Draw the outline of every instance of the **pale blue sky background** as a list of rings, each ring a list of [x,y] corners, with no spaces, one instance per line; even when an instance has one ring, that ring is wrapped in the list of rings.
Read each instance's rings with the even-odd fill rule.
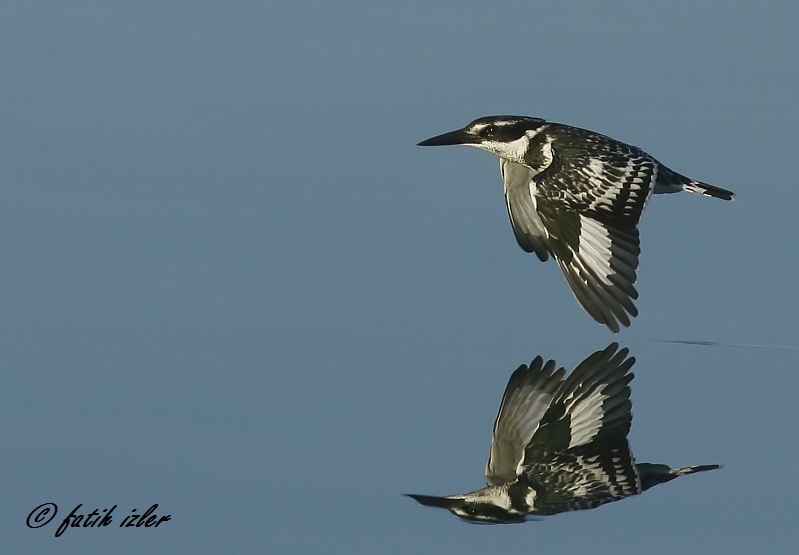
[[[200,553],[720,553],[787,552],[796,547],[799,350],[667,345],[655,339],[693,339],[798,346],[797,178],[799,6],[786,0],[743,7],[725,2],[446,2],[45,2],[26,0],[0,6],[0,188],[0,290],[2,387],[0,397],[3,491],[0,534],[9,553],[169,552]],[[522,113],[594,129],[645,148],[676,170],[739,193],[733,204],[686,194],[654,197],[641,224],[640,317],[617,337],[592,322],[575,303],[556,265],[542,263],[518,249],[507,222],[497,161],[470,149],[420,149],[416,142],[490,113]],[[685,478],[620,503],[519,526],[473,527],[400,496],[403,492],[446,494],[480,487],[495,410],[510,372],[539,354],[570,366],[616,339],[637,356],[632,443],[639,460],[680,465],[724,462],[725,470]],[[78,502],[88,508],[118,506],[116,516],[157,503],[173,520],[157,529],[80,529],[54,539],[56,523]],[[24,521],[31,509],[47,500],[59,504],[60,517],[43,529],[29,530]]]

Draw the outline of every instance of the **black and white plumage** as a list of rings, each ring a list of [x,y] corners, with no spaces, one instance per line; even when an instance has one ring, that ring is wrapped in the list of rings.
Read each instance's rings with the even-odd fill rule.
[[[421,142],[420,146],[464,145],[476,147],[499,156],[508,212],[516,239],[521,248],[545,262],[551,254],[558,263],[578,301],[596,321],[618,333],[620,325],[629,326],[631,317],[638,316],[633,300],[639,296],[634,286],[640,251],[637,224],[652,193],[669,193],[685,191],[728,200],[734,198],[732,192],[685,177],[671,170],[640,149],[595,132],[526,116],[490,116],[477,119],[465,127]]]
[[[441,497],[412,494],[408,495],[423,505],[444,508],[468,522],[491,524],[516,523],[540,516],[592,508],[638,494],[653,486],[687,474],[720,468],[720,465],[692,466],[674,469],[662,464],[635,463],[627,438],[632,419],[629,382],[634,378],[630,370],[636,360],[615,343],[587,357],[567,378],[565,368],[556,368],[556,362],[538,357],[528,366],[522,365],[512,375],[506,387],[495,422],[489,457],[485,472],[487,487],[468,493]]]

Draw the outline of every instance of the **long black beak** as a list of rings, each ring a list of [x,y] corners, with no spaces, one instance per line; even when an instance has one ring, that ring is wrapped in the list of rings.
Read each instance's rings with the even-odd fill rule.
[[[459,500],[442,497],[431,496],[415,494],[403,494],[415,500],[421,504],[427,506],[449,509],[458,504]]]
[[[423,141],[417,144],[420,146],[443,146],[454,145],[475,144],[481,141],[478,136],[470,133],[463,129],[458,130],[442,134]]]

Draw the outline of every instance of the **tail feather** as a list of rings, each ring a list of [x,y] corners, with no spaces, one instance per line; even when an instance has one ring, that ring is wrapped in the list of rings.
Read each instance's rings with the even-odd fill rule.
[[[700,472],[718,469],[723,468],[723,465],[715,464],[710,465],[699,465],[689,466],[671,470],[671,473],[680,476]]]
[[[693,180],[690,180],[682,185],[683,190],[696,194],[700,194],[728,201],[734,199],[734,193],[728,190],[701,182]]]
[[[689,178],[676,172],[661,164],[658,172],[654,190],[655,193],[673,193],[681,191],[687,191],[695,194],[699,194],[725,200],[732,200],[735,196],[733,192],[722,188]]]
[[[640,475],[642,489],[646,490],[656,485],[670,481],[680,476],[722,468],[724,466],[718,464],[708,465],[696,465],[673,469],[663,464],[640,463],[636,465]]]

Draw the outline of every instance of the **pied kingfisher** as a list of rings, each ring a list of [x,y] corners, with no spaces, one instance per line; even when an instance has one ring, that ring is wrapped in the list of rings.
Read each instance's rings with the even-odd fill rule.
[[[728,200],[734,198],[732,192],[685,177],[671,170],[640,149],[595,132],[526,116],[490,116],[477,119],[463,128],[425,140],[419,146],[462,145],[472,146],[499,156],[507,207],[516,240],[526,252],[535,253],[541,261],[546,261],[550,254],[556,259],[578,301],[595,320],[617,333],[620,325],[629,326],[631,317],[638,316],[633,300],[639,296],[634,286],[640,251],[637,223],[651,194],[685,191]]]
[[[495,421],[489,456],[485,471],[487,487],[468,493],[441,497],[412,494],[408,495],[423,505],[444,508],[470,523],[495,524],[517,523],[547,515],[592,508],[638,494],[658,484],[664,483],[683,475],[721,468],[717,465],[690,466],[674,469],[662,464],[635,463],[627,438],[632,419],[629,382],[634,378],[629,371],[635,361],[626,348],[617,351],[619,344],[613,343],[605,349],[589,356],[564,380],[566,370],[551,360],[545,362],[539,355],[529,366],[521,365],[510,377]]]

